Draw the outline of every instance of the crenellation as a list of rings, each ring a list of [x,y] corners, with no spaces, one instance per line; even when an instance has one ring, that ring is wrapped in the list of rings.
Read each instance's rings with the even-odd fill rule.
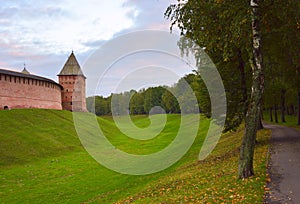
[[[72,53],[69,58],[58,77],[59,79],[59,83],[46,78],[30,74],[27,70],[20,72],[16,72],[3,69],[0,69],[0,109],[12,109],[35,108],[52,109],[76,111],[86,111],[85,90],[85,78],[73,52]],[[71,73],[68,69],[72,65],[71,69],[77,73]],[[74,91],[78,89],[80,91]]]

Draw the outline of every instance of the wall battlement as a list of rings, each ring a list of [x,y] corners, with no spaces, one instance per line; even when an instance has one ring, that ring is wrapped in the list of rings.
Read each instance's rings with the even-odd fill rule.
[[[78,67],[77,72],[72,75],[65,75],[62,71],[59,75],[59,83],[47,78],[42,77],[30,74],[25,68],[22,72],[17,72],[4,69],[0,69],[0,109],[12,109],[33,108],[52,109],[76,111],[86,111],[85,92],[85,77],[82,72],[73,52],[62,70],[69,66],[69,60],[74,61],[75,58]]]

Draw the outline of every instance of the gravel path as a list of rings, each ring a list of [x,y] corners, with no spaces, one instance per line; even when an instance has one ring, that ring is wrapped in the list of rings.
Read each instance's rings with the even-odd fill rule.
[[[270,192],[266,199],[266,203],[278,204],[281,203],[289,203],[300,204],[300,132],[292,128],[276,125],[264,124],[264,127],[272,130],[272,137],[271,139],[272,145],[270,163],[269,170],[271,181],[268,185],[268,188],[270,188]]]

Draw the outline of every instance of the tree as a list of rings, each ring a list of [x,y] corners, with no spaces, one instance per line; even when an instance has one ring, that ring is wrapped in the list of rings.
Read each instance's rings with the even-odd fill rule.
[[[252,27],[245,26],[247,21],[248,5],[243,1],[234,2],[228,1],[197,1],[189,0],[188,2],[170,6],[167,10],[165,15],[172,20],[172,25],[177,25],[181,30],[183,35],[194,40],[199,46],[206,47],[206,51],[215,63],[224,80],[227,95],[229,103],[228,105],[229,109],[229,120],[225,120],[227,125],[231,129],[239,125],[245,112],[245,106],[240,106],[241,101],[243,105],[247,104],[247,96],[245,64],[244,56],[249,56],[253,59],[251,64],[253,78],[252,81],[252,91],[249,106],[246,117],[246,124],[244,137],[241,149],[241,157],[239,167],[239,177],[244,178],[253,175],[253,159],[256,131],[260,117],[263,88],[263,68],[261,52],[259,22],[260,16],[257,1],[251,1],[252,13]],[[241,83],[237,84],[235,79],[232,67],[225,69],[223,68],[236,63],[240,75]],[[253,37],[252,43],[249,42],[250,36]],[[232,57],[238,53],[238,59]],[[252,50],[250,45],[253,45],[253,52],[249,52]],[[235,94],[231,94],[232,89]],[[240,87],[243,91],[239,92]]]
[[[144,105],[144,110],[148,115],[152,108],[157,107],[155,106],[163,107],[162,100],[162,96],[165,91],[165,88],[161,87],[152,87],[148,88],[145,92]],[[155,114],[156,113],[154,109],[153,109]],[[160,113],[159,111],[158,113]]]
[[[261,0],[251,0],[250,5],[252,8],[252,14],[253,50],[252,67],[253,77],[251,97],[249,107],[246,115],[245,122],[245,129],[241,147],[240,149],[239,170],[238,172],[239,178],[246,178],[254,175],[253,165],[254,151],[256,137],[256,133],[258,124],[258,119],[260,118],[261,110],[261,105],[264,88],[264,77],[262,57],[261,48],[261,32],[260,27],[261,19],[260,6]]]
[[[164,108],[167,113],[180,113],[180,110],[178,102],[174,95],[168,90],[165,90],[165,91],[162,96],[162,101]],[[172,88],[169,88],[174,90],[173,86]]]
[[[282,1],[278,0],[251,0],[249,5],[249,0],[234,1],[232,0],[214,0],[210,1],[196,0],[180,1],[176,4],[169,6],[164,15],[172,21],[171,28],[178,25],[182,35],[194,41],[201,47],[205,47],[207,53],[215,63],[224,81],[228,103],[228,112],[226,122],[226,130],[231,129],[240,124],[245,115],[245,133],[242,144],[239,165],[239,177],[244,178],[253,175],[253,156],[257,126],[260,119],[261,111],[262,98],[264,87],[264,66],[276,68],[281,75],[287,71],[295,73],[281,79],[276,78],[276,81],[281,81],[281,85],[291,81],[292,86],[288,85],[288,88],[297,89],[299,103],[298,107],[300,107],[300,92],[299,37],[300,22],[299,11],[299,2],[295,0]],[[285,86],[281,86],[278,90],[278,97],[283,99],[277,104],[285,107],[285,96],[287,95],[284,90],[288,90]],[[268,63],[263,65],[262,57],[261,37],[265,38],[263,50]],[[251,97],[249,102],[248,98],[251,85]],[[274,75],[270,75],[269,78],[274,79]],[[300,123],[300,110],[299,112],[299,125]],[[264,103],[269,105],[269,100]],[[282,57],[277,53],[283,53]],[[272,65],[275,60],[276,66]],[[283,48],[286,52],[281,52]],[[293,76],[292,79],[286,79]]]
[[[298,98],[297,96],[298,102],[297,100],[298,107],[298,111],[297,116],[298,120],[297,121],[297,125],[300,126],[300,65],[299,65],[296,70],[297,81],[296,79],[297,88]]]
[[[135,92],[130,101],[130,114],[145,114],[144,107],[144,96],[143,92]]]
[[[205,47],[205,51],[213,61],[223,79],[227,100],[227,114],[225,127],[225,131],[232,130],[239,126],[243,119],[248,105],[249,88],[251,72],[251,67],[248,59],[249,53],[249,48],[251,44],[251,30],[249,6],[246,4],[246,0],[236,1],[229,1],[217,0],[213,1],[197,0],[190,0],[186,2],[178,1],[180,3],[169,6],[164,15],[172,21],[171,29],[177,25],[180,29],[182,35],[191,40],[201,47]],[[184,43],[180,42],[179,46],[184,49]]]
[[[109,115],[111,114],[110,101],[111,103],[110,97],[105,98],[102,96],[96,96],[92,97],[88,97],[86,101],[87,101],[87,110],[90,112],[92,112],[99,116],[102,115]]]
[[[265,72],[266,80],[266,87],[264,101],[264,106],[268,108],[271,114],[274,109],[275,117],[280,109],[281,120],[283,123],[286,119],[284,114],[290,114],[294,112],[294,108],[297,103],[297,89],[298,85],[297,68],[300,62],[299,58],[300,46],[299,30],[300,30],[299,22],[300,18],[299,9],[299,2],[294,0],[284,1],[275,0],[271,1],[264,1],[264,14],[262,18],[262,33],[264,41],[263,51],[264,55]],[[276,120],[276,116],[274,121],[278,121],[278,115]]]
[[[191,87],[193,90],[196,96],[198,101],[199,107],[200,112],[210,119],[211,115],[211,106],[210,97],[206,86],[204,82],[201,77],[201,76],[197,71],[196,73],[193,77],[193,79],[190,83],[189,81]]]
[[[199,104],[195,96],[195,93],[191,86],[191,85],[195,79],[195,75],[193,74],[189,74],[179,80],[174,87],[177,98],[180,105],[181,110],[180,110],[182,114],[198,113],[199,111]]]

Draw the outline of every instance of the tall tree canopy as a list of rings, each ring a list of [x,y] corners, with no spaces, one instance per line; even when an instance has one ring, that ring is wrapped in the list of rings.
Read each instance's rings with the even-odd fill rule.
[[[164,15],[171,20],[171,28],[176,25],[181,31],[181,35],[189,38],[195,42],[201,47],[205,47],[207,53],[215,63],[224,81],[228,102],[228,113],[226,123],[226,128],[231,129],[240,124],[241,120],[246,117],[246,122],[245,133],[241,149],[239,169],[239,177],[244,178],[253,175],[253,156],[255,141],[255,137],[261,112],[262,95],[264,87],[263,69],[264,65],[269,75],[271,67],[283,73],[291,69],[291,73],[294,73],[293,83],[294,83],[293,89],[298,88],[299,82],[299,1],[295,0],[282,1],[276,0],[243,0],[239,1],[229,0],[192,0],[184,1],[178,0],[177,4],[170,5]],[[280,58],[282,51],[279,50],[280,44],[284,46],[285,52]],[[266,57],[266,64],[262,60],[262,51]],[[261,43],[261,37],[266,40],[262,48]],[[282,87],[281,95],[284,95],[286,87]],[[275,66],[271,66],[276,61],[280,61]],[[284,77],[284,83],[288,80]],[[300,100],[300,93],[298,90]]]
[[[217,67],[223,80],[228,101],[228,110],[225,130],[235,129],[240,124],[245,114],[249,95],[249,87],[250,81],[249,76],[251,72],[251,67],[248,59],[251,42],[251,22],[249,6],[246,6],[245,0],[239,1],[220,1],[190,0],[186,2],[178,1],[178,4],[171,5],[167,10],[165,14],[172,22],[172,26],[179,26],[182,35],[192,40],[201,47],[205,47],[205,50]]]

